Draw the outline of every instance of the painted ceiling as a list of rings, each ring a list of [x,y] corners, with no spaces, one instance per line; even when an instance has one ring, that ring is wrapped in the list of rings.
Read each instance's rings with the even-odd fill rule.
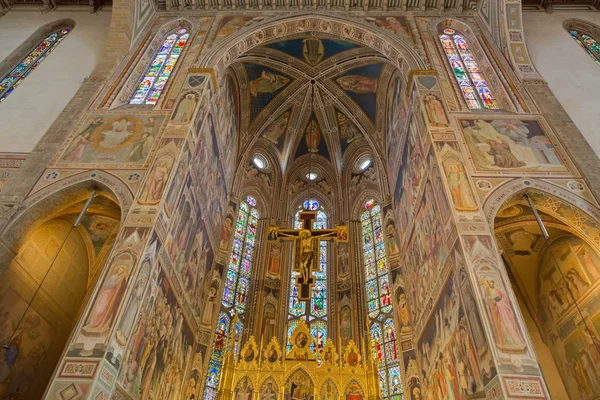
[[[381,143],[384,115],[378,111],[385,102],[387,88],[393,69],[377,52],[351,42],[322,37],[306,36],[268,44],[253,49],[232,65],[241,89],[241,144],[247,148],[254,143],[261,143],[272,148],[279,158],[283,170],[297,159],[312,153],[323,161],[330,161],[334,168],[341,171],[345,154],[351,146],[366,142]]]

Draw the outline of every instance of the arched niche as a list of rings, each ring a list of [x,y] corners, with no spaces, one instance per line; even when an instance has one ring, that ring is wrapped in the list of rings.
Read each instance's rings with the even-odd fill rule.
[[[600,328],[594,321],[600,321],[600,309],[594,300],[600,292],[600,252],[598,240],[600,225],[596,217],[598,210],[593,205],[557,186],[532,179],[524,179],[511,182],[497,189],[485,204],[488,218],[495,209],[493,224],[496,240],[506,267],[531,340],[553,398],[585,399],[596,390],[600,390],[600,376],[593,366],[600,360]],[[549,239],[544,238],[532,209],[525,196],[529,196],[549,235]]]
[[[41,397],[73,329],[81,318],[85,302],[95,289],[98,278],[118,233],[123,215],[121,206],[114,192],[109,189],[110,184],[102,183],[88,175],[80,182],[63,187],[60,181],[24,201],[23,207],[5,229],[4,242],[14,248],[15,256],[10,259],[6,258],[0,277],[0,309],[7,324],[3,324],[0,333],[0,340],[14,352],[14,361],[5,367],[11,368],[0,390],[0,396],[9,398],[18,394],[32,398]],[[87,205],[93,186],[97,187],[95,195]],[[85,208],[79,226],[75,224]],[[116,180],[111,183],[122,189]]]

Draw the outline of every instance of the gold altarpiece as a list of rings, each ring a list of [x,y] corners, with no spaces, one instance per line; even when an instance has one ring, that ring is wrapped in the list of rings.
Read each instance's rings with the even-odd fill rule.
[[[336,400],[340,399],[357,400],[367,399],[371,400],[380,399],[377,369],[372,357],[366,357],[364,353],[365,347],[363,343],[363,355],[351,339],[340,357],[334,343],[329,339],[321,350],[316,352],[310,349],[313,341],[306,322],[302,319],[292,333],[290,341],[291,349],[284,355],[276,336],[265,346],[257,344],[254,335],[250,337],[239,352],[233,337],[229,338],[218,392],[216,400],[314,400]]]

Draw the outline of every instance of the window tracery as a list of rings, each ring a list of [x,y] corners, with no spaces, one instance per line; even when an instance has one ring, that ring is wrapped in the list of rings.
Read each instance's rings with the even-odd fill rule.
[[[0,81],[0,102],[4,101],[10,93],[12,93],[17,86],[21,84],[28,75],[50,54],[67,35],[71,30],[67,28],[63,28],[51,33],[47,36]]]
[[[570,29],[569,32],[571,36],[587,53],[599,66],[600,64],[600,43],[594,38],[592,36],[577,29]]]
[[[310,301],[302,301],[298,299],[298,292],[296,284],[298,272],[292,271],[290,278],[290,295],[288,317],[288,326],[287,337],[289,338],[293,330],[297,326],[301,319],[305,320],[313,337],[313,343],[310,349],[317,353],[324,347],[328,336],[328,324],[327,320],[328,302],[328,284],[327,275],[328,241],[320,241],[320,271],[313,271],[313,275],[315,280]],[[327,229],[327,215],[323,207],[315,200],[310,199],[305,202],[305,206],[296,212],[294,222],[294,229],[299,229],[303,226],[299,218],[300,212],[304,209],[309,209],[317,212],[317,217],[313,224],[313,229]],[[288,339],[287,350],[291,351],[291,344]]]
[[[241,333],[243,329],[243,315],[245,311],[246,298],[250,282],[250,277],[253,261],[256,238],[256,233],[259,214],[256,208],[256,200],[249,196],[241,203],[237,219],[227,274],[222,299],[222,304],[213,345],[213,351],[209,363],[206,387],[204,395],[204,400],[211,400],[216,398],[226,346],[231,328],[235,329],[234,354],[237,354]],[[232,326],[235,320],[236,326]]]
[[[129,104],[148,104],[152,105],[156,104],[162,91],[166,85],[189,38],[189,31],[185,28],[181,28],[170,34],[164,39],[163,43],[147,69],[137,88],[130,99]]]
[[[446,28],[440,36],[441,44],[450,64],[469,109],[474,110],[486,108],[487,109],[499,109],[496,101],[466,41],[463,36],[452,29]]]
[[[402,399],[402,386],[400,376],[400,370],[397,345],[388,268],[385,249],[384,236],[381,212],[381,206],[373,200],[368,200],[365,205],[366,210],[361,214],[362,236],[362,244],[366,283],[368,313],[369,317],[372,355],[379,365],[379,380],[382,399]]]

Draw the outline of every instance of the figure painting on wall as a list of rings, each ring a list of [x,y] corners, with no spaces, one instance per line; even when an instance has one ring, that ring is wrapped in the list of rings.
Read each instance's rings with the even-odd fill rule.
[[[290,377],[286,385],[285,400],[313,400],[314,398],[313,391],[314,393],[314,388],[313,383],[303,370],[299,369]]]
[[[526,346],[525,341],[520,331],[515,313],[512,307],[511,302],[501,284],[497,284],[497,279],[491,278],[484,278],[480,283],[490,309],[493,323],[494,331],[499,348],[509,351],[513,351],[526,352]]]
[[[336,114],[338,125],[338,134],[343,154],[349,145],[356,140],[362,138],[362,134],[353,122],[344,114],[336,110]]]
[[[566,171],[552,143],[542,129],[539,122],[535,120],[461,120],[461,125],[476,168],[483,171],[498,171],[514,169],[526,171]]]
[[[268,272],[272,275],[279,276],[280,271],[281,255],[281,245],[278,243],[272,243],[271,246],[269,264]]]
[[[352,383],[347,387],[346,392],[346,397],[345,395],[346,400],[362,400],[363,398],[363,392],[361,388],[358,384],[354,383]]]
[[[398,16],[390,16],[385,18],[381,17],[367,17],[366,20],[370,22],[374,22],[378,26],[393,34],[403,38],[411,39],[410,29],[407,24],[406,17]]]
[[[106,115],[90,115],[84,123],[85,128],[73,135],[58,162],[62,163],[107,164],[142,164],[149,154],[165,115],[128,115],[116,116],[112,114]]]
[[[194,92],[188,92],[182,96],[179,102],[171,119],[172,123],[179,125],[186,125],[190,123],[194,113],[198,101],[199,95]]]
[[[345,348],[348,344],[352,337],[352,332],[351,309],[347,304],[340,309],[340,331],[342,344],[342,348]]]
[[[468,178],[468,175],[463,164],[458,160],[450,158],[443,161],[443,166],[445,170],[448,184],[455,208],[459,211],[476,211],[478,207]]]
[[[168,155],[162,157],[155,162],[154,167],[149,173],[149,178],[146,184],[142,198],[139,202],[142,204],[154,205],[159,203],[161,199],[164,188],[165,189],[171,168],[174,161],[172,157]]]
[[[395,223],[391,218],[386,221],[385,231],[387,248],[389,253],[389,257],[396,257],[399,253],[399,239],[396,230]]]
[[[398,311],[398,315],[400,322],[401,327],[400,332],[402,334],[406,334],[412,332],[411,322],[407,299],[404,289],[400,288],[397,293]]]
[[[357,94],[361,94],[376,93],[377,89],[377,78],[375,78],[357,75],[346,75],[336,79],[336,81],[344,90],[353,92]]]
[[[260,77],[250,81],[249,90],[250,88],[250,94],[254,97],[261,93],[273,93],[277,91],[286,86],[290,79],[282,75],[272,73],[266,70],[263,70]]]
[[[321,133],[319,127],[316,120],[312,119],[307,126],[305,133],[305,138],[309,153],[319,153],[319,145],[321,141]]]
[[[386,136],[387,161],[389,166],[389,181],[392,185],[396,180],[399,167],[402,135],[405,129],[407,116],[407,111],[405,105],[403,91],[403,82],[401,78],[396,78],[393,82],[393,91],[390,89],[391,96],[388,101],[390,110]]]
[[[449,123],[443,104],[439,98],[435,95],[430,93],[424,96],[424,100],[426,112],[431,126],[436,127],[448,127]]]
[[[28,303],[9,286],[0,301],[0,353],[1,357],[0,368],[0,399],[27,400],[33,398],[31,391],[32,386],[41,370],[48,361],[46,355],[55,336],[55,332],[48,322],[44,319],[32,308],[28,308]]]
[[[264,17],[256,17],[236,16],[231,17],[226,17],[222,20],[219,28],[214,38],[214,41],[220,40],[227,37],[240,29],[245,26],[247,26],[254,22],[262,19]]]

